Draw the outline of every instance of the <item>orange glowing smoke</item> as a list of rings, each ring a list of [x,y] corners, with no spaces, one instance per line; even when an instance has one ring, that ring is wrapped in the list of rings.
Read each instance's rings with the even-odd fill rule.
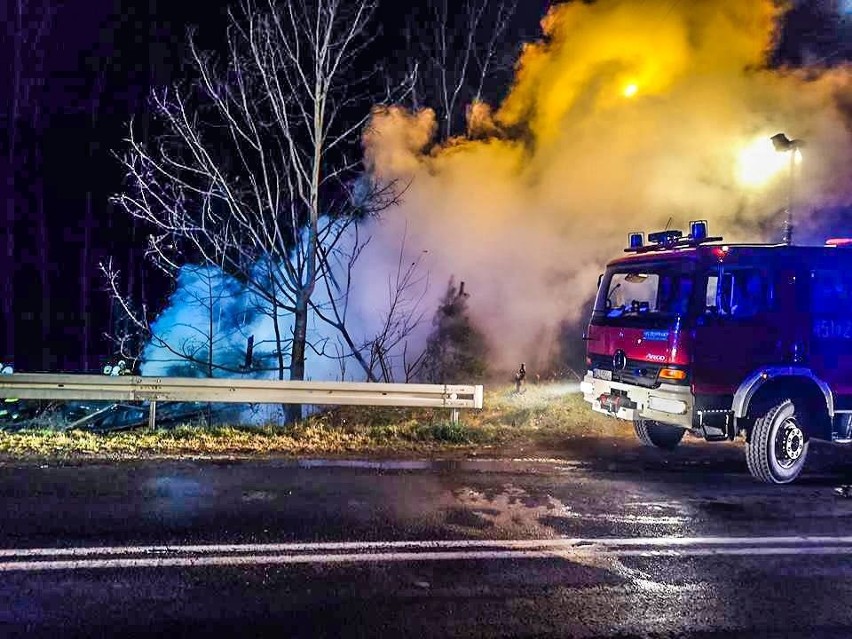
[[[370,258],[375,269],[393,269],[403,232],[411,253],[429,250],[433,298],[439,297],[450,274],[468,283],[471,311],[487,330],[506,370],[513,370],[519,362],[545,357],[561,322],[578,318],[605,261],[618,254],[630,229],[650,230],[672,218],[676,227],[696,218],[709,218],[712,232],[724,231],[729,239],[756,238],[757,230],[785,204],[784,170],[754,180],[747,149],[781,130],[807,142],[801,173],[801,211],[852,201],[852,130],[839,104],[852,104],[850,69],[773,69],[766,67],[781,16],[772,0],[709,0],[674,2],[670,0],[601,0],[592,4],[574,2],[555,6],[542,21],[543,39],[524,47],[513,86],[497,109],[479,103],[470,109],[471,139],[451,140],[434,148],[435,116],[429,109],[414,114],[400,107],[378,110],[364,141],[368,159],[378,175],[412,182],[401,206],[375,227],[376,242]]]

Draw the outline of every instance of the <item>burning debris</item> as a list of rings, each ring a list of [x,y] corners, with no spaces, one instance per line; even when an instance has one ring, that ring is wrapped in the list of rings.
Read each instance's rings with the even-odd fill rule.
[[[87,430],[95,432],[109,432],[144,427],[148,425],[149,406],[147,402],[135,404],[111,403],[100,401],[76,402],[66,402],[42,400],[23,400],[8,398],[0,401],[0,430],[10,430],[15,431],[33,427],[51,427],[61,430]],[[210,416],[209,404],[193,402],[162,402],[157,407],[157,426],[174,425]],[[124,360],[119,360],[115,365],[107,364],[102,372],[107,376],[132,375]],[[12,367],[0,362],[0,374],[13,374]]]
[[[16,431],[34,427],[61,430],[83,430],[102,433],[148,427],[149,403],[130,404],[99,402],[64,402],[29,400],[5,400],[5,404],[0,404],[0,430]],[[204,403],[176,402],[164,402],[157,405],[157,427],[165,427],[177,425],[208,418],[208,405]]]

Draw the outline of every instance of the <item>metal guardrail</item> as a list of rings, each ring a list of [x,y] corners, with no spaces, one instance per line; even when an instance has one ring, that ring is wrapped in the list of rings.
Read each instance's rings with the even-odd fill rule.
[[[450,409],[453,421],[458,421],[459,409],[482,409],[484,390],[482,385],[459,385],[291,381],[241,379],[160,377],[14,373],[0,376],[0,398],[108,401],[150,401],[149,426],[154,427],[157,401],[232,403],[287,403],[291,404],[426,407]]]

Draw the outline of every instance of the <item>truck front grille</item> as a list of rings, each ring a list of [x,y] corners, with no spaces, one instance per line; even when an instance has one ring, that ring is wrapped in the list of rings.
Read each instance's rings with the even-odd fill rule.
[[[613,370],[612,356],[590,354],[591,368],[611,371],[613,381],[649,388],[655,388],[659,386],[658,374],[663,365],[628,358],[626,366],[623,370],[617,371]]]

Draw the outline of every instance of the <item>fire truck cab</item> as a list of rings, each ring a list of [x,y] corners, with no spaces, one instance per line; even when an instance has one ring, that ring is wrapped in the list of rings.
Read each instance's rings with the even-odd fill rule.
[[[811,438],[852,444],[852,240],[829,240],[823,247],[780,244],[725,244],[721,237],[709,237],[706,221],[691,222],[689,235],[673,231],[629,236],[628,255],[610,262],[602,275],[587,333],[587,372],[581,385],[584,398],[594,410],[632,423],[641,442],[669,450],[677,446],[687,431],[711,441],[732,440],[744,434],[747,466],[754,477],[767,483],[788,483],[796,479],[805,463]]]

